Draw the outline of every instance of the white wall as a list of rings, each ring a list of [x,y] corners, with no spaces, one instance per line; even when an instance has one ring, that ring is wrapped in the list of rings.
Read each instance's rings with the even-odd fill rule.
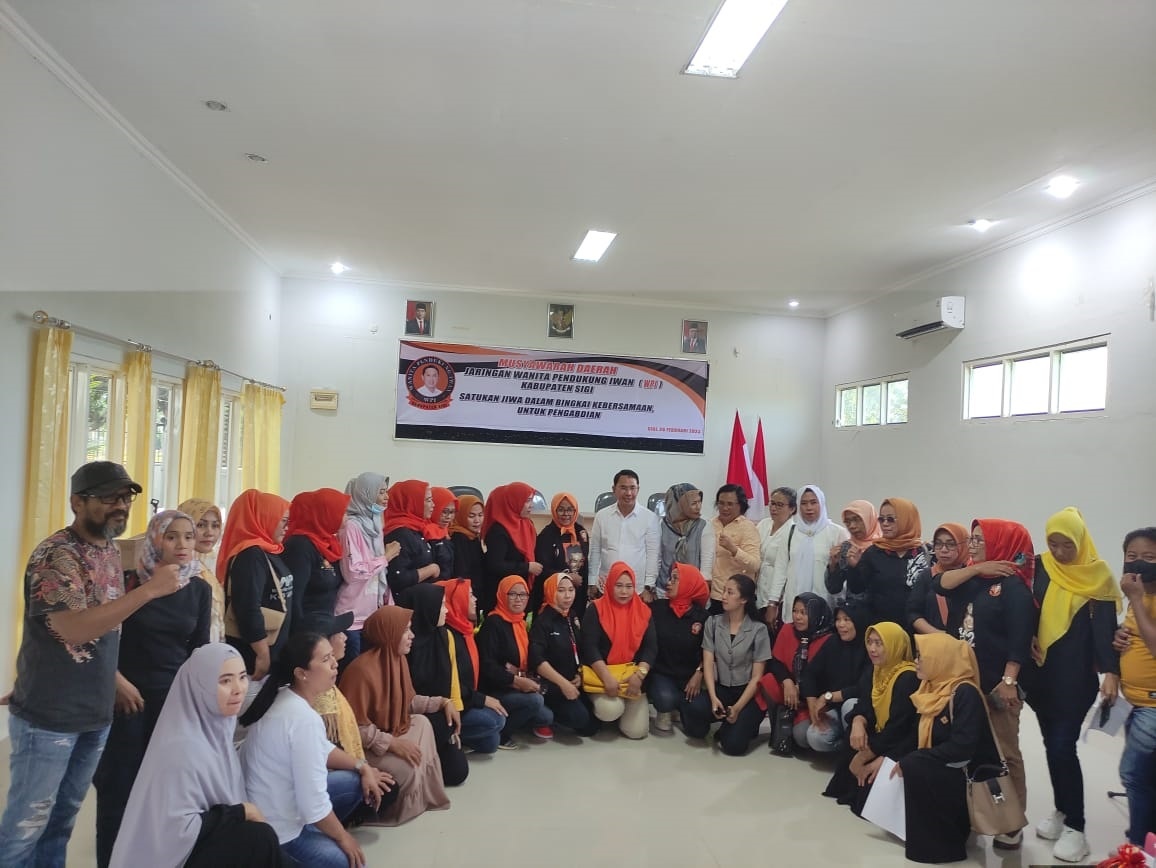
[[[0,438],[7,460],[0,464],[0,551],[8,552],[3,608],[8,610],[23,572],[19,565],[32,350],[32,328],[26,317],[38,309],[96,330],[147,342],[160,349],[195,358],[210,358],[245,375],[277,382],[280,318],[279,277],[103,119],[97,115],[5,33],[0,31],[0,256],[0,381],[10,410],[0,416]],[[0,618],[0,693],[10,686],[15,653],[10,617]],[[89,353],[117,360],[117,348],[77,339]]]
[[[969,524],[973,517],[1004,517],[1022,521],[1030,530],[1040,551],[1047,517],[1068,504],[1082,509],[1102,555],[1116,565],[1124,532],[1137,526],[1156,524],[1156,462],[1153,451],[1153,424],[1156,419],[1156,331],[1145,295],[1156,265],[1156,198],[1153,194],[927,280],[910,289],[829,319],[824,370],[825,409],[822,442],[822,471],[833,512],[856,496],[878,502],[888,495],[910,496],[920,508],[926,536],[943,520]],[[961,421],[963,362],[1109,333],[1109,388],[1106,411],[1059,419]],[[909,424],[883,429],[834,429],[832,422],[836,384],[910,370]],[[939,333],[908,342],[893,337],[891,314],[914,300],[959,294],[967,298],[967,326],[961,333]]]
[[[752,447],[757,416],[763,416],[772,484],[781,484],[783,474],[812,476],[819,464],[817,420],[821,417],[821,353],[825,323],[815,320],[637,306],[556,298],[577,303],[573,341],[545,340],[547,300],[520,296],[458,292],[410,291],[409,297],[435,301],[435,339],[441,341],[669,357],[678,353],[681,319],[692,317],[709,321],[710,377],[705,455],[697,456],[540,447],[400,441],[393,439],[397,347],[403,328],[406,290],[348,282],[284,280],[281,373],[288,387],[284,455],[286,492],[326,485],[340,487],[354,474],[373,467],[395,479],[424,478],[439,484],[472,484],[484,490],[520,478],[549,495],[558,490],[571,490],[589,511],[597,494],[610,488],[614,471],[627,466],[639,472],[644,494],[659,491],[678,481],[689,480],[712,492],[724,479],[734,412],[739,409]],[[340,390],[340,408],[335,414],[308,410],[308,391],[314,387]]]

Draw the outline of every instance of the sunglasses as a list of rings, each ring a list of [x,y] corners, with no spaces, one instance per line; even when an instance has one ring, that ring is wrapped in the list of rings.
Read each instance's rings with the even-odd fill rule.
[[[897,523],[897,516],[879,516],[877,521],[881,524],[892,524]]]

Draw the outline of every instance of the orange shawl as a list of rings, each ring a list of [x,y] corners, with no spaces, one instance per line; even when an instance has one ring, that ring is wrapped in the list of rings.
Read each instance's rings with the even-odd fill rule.
[[[876,547],[893,554],[905,553],[922,545],[921,532],[921,522],[918,510],[914,503],[904,498],[892,497],[883,501],[880,508],[887,505],[891,505],[897,516],[897,535],[893,538],[880,537],[872,542]]]
[[[602,630],[610,640],[610,648],[605,661],[609,665],[621,664],[632,662],[640,646],[651,618],[651,610],[635,592],[626,604],[618,604],[613,597],[613,586],[623,574],[629,575],[636,590],[637,581],[634,571],[624,562],[619,561],[612,564],[607,574],[605,594],[594,602]]]
[[[477,689],[480,670],[479,655],[473,625],[469,617],[470,597],[472,593],[472,582],[467,579],[452,579],[435,582],[437,585],[443,587],[445,591],[444,601],[447,609],[446,626],[463,637],[472,663],[473,679],[473,688]]]
[[[528,656],[529,640],[524,611],[518,614],[513,613],[509,608],[508,593],[520,584],[528,595],[529,589],[525,579],[516,575],[511,575],[503,579],[499,584],[497,591],[495,608],[490,612],[490,616],[501,618],[510,624],[517,644],[519,655],[519,671],[526,671],[528,663]]]
[[[278,525],[289,508],[289,502],[277,495],[260,492],[255,489],[248,489],[240,494],[230,507],[218,554],[216,569],[217,580],[223,585],[226,580],[228,565],[235,555],[255,545],[269,554],[281,554],[284,546],[272,539]]]

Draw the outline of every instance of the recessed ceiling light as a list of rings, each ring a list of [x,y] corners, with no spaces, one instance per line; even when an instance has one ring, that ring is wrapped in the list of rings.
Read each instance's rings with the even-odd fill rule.
[[[266,163],[270,161],[267,158],[259,154],[253,153],[246,153],[245,157],[249,160],[256,163]]]
[[[736,78],[739,71],[785,6],[788,0],[725,0],[717,12],[699,46],[684,72],[688,74],[728,78]]]
[[[336,261],[331,264],[330,269],[334,275],[340,275],[349,270],[349,267],[338,261]]]
[[[616,233],[594,230],[589,230],[584,239],[572,258],[581,261],[598,262],[616,237]]]
[[[219,112],[224,112],[230,110],[227,104],[221,101],[215,100],[206,100],[203,104],[208,110]]]
[[[1059,175],[1052,178],[1048,183],[1045,189],[1047,193],[1058,199],[1065,199],[1071,196],[1081,183],[1076,178],[1066,175]]]
[[[788,302],[788,307],[792,309],[797,309],[800,305],[799,300],[795,299],[790,299]]]
[[[969,221],[968,225],[976,231],[980,233],[984,233],[994,225],[994,222],[984,218],[980,218]]]

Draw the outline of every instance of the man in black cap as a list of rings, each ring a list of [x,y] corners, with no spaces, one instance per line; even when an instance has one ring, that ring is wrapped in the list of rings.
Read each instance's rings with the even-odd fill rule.
[[[17,660],[17,677],[10,700],[11,778],[7,806],[0,824],[0,864],[8,868],[33,865],[64,866],[66,850],[77,813],[89,787],[112,721],[121,622],[148,602],[178,591],[178,571],[158,571],[152,580],[125,594],[121,559],[113,539],[124,532],[133,500],[142,490],[121,465],[105,460],[82,465],[72,476],[70,504],[75,521],[41,542],[32,554],[25,573],[23,636]]]

